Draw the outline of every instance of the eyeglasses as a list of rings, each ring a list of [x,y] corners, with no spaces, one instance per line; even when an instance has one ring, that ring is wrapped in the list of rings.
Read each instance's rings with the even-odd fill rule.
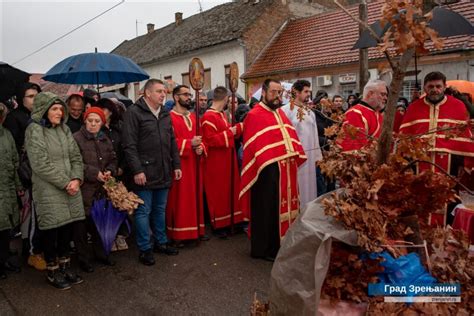
[[[274,95],[277,94],[277,95],[282,96],[284,91],[282,90],[271,90],[268,92]]]
[[[191,97],[192,99],[193,95],[190,93],[181,93],[176,95],[181,96]]]

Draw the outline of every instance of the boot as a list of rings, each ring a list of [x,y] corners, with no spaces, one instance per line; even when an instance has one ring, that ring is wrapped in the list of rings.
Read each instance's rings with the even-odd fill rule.
[[[70,262],[70,258],[68,257],[63,257],[59,258],[59,267],[60,271],[63,275],[66,281],[73,285],[79,284],[83,282],[83,279],[77,274],[73,271],[71,269]]]
[[[60,272],[59,265],[54,262],[53,263],[49,263],[47,266],[47,279],[48,283],[57,288],[62,290],[66,290],[71,288],[71,284],[66,280],[64,275]]]

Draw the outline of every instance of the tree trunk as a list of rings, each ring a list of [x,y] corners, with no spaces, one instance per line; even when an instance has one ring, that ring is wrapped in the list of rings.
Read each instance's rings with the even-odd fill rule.
[[[368,49],[366,48],[364,49],[359,49],[359,93],[362,94],[364,86],[365,86],[369,79],[368,64]],[[367,4],[366,0],[361,0],[359,7],[359,19],[362,21],[367,23]],[[359,37],[365,29],[362,25],[359,25]]]
[[[392,80],[390,86],[388,100],[385,111],[382,132],[379,140],[377,154],[377,160],[379,165],[386,163],[390,153],[392,146],[393,139],[392,134],[397,102],[399,97],[399,93],[402,87],[404,77],[405,77],[406,70],[414,54],[415,49],[409,49],[402,54],[398,63],[397,67],[395,67]]]

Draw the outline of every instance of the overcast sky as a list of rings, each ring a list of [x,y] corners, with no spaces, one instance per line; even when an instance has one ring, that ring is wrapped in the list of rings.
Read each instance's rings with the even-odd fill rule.
[[[0,0],[0,60],[11,64],[20,69],[33,73],[44,73],[57,63],[69,56],[87,52],[93,52],[96,46],[99,52],[109,52],[117,46],[124,40],[134,38],[136,34],[136,20],[138,20],[138,35],[146,34],[146,23],[155,23],[155,29],[162,27],[174,21],[174,12],[183,12],[183,19],[200,12],[198,0],[186,0],[166,1],[162,0],[146,1],[128,0],[78,30],[30,57],[20,62],[16,62],[48,43],[60,37],[92,18],[121,2],[120,0],[110,1],[25,1]],[[228,0],[200,0],[204,11],[216,5],[230,1]]]

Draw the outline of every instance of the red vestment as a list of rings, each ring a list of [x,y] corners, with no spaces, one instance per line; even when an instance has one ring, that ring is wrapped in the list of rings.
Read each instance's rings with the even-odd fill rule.
[[[459,100],[451,96],[446,96],[443,100],[436,105],[431,104],[425,97],[421,98],[411,104],[408,108],[404,116],[400,129],[400,134],[411,135],[420,135],[421,137],[429,140],[431,147],[431,162],[435,163],[449,173],[451,172],[452,156],[455,155],[464,157],[464,167],[472,167],[472,162],[474,159],[474,142],[470,129],[465,129],[462,134],[451,137],[446,136],[447,131],[434,131],[456,125],[465,124],[469,121],[469,115],[464,104]],[[421,163],[418,166],[418,171],[429,169],[436,171],[440,170],[431,164]],[[433,133],[427,134],[429,131],[433,131]],[[453,171],[457,174],[457,169]]]
[[[296,218],[300,211],[297,175],[298,166],[305,162],[306,156],[295,129],[281,108],[273,111],[263,103],[259,103],[248,113],[244,122],[243,141],[243,168],[241,172],[241,188],[239,198],[246,207],[245,214],[246,219],[250,220],[250,195],[252,186],[258,179],[260,172],[268,165],[277,162],[279,169],[279,234],[282,239],[291,224]],[[265,199],[265,195],[260,198]]]
[[[193,137],[196,136],[196,119],[194,113],[185,115],[179,113],[173,110],[170,113],[172,124],[180,154],[182,177],[180,180],[174,180],[169,191],[166,214],[167,230],[169,238],[175,240],[197,239],[199,237],[197,225],[198,219],[196,200],[196,172],[197,156],[191,142]],[[200,202],[199,227],[199,235],[204,235],[204,222],[202,184],[202,171],[201,173],[201,185],[199,189]]]
[[[239,171],[235,149],[234,135],[230,129],[231,125],[228,121],[227,116],[223,113],[210,108],[205,113],[202,118],[202,131],[203,141],[206,145],[207,149],[207,156],[204,160],[204,172],[203,176],[205,193],[212,226],[215,229],[223,228],[231,225],[231,172],[233,163],[234,180],[233,201],[234,206],[233,223],[239,223],[243,220],[242,212],[238,205],[238,191],[240,183]],[[242,123],[236,125],[237,132],[235,138],[239,137],[242,132]]]
[[[366,104],[362,102],[350,108],[345,114],[345,119],[343,123],[343,128],[348,125],[350,125],[356,128],[357,132],[353,135],[347,130],[344,138],[340,144],[344,152],[345,151],[353,151],[358,150],[369,143],[369,137],[377,138],[381,135],[383,120],[383,115],[378,111],[376,111]]]

